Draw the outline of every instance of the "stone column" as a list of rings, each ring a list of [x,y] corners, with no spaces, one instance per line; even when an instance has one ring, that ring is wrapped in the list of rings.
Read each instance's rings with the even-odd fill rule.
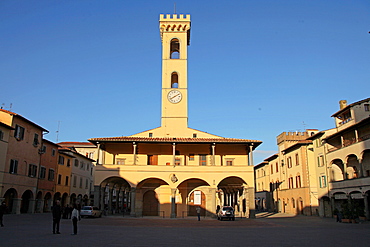
[[[20,214],[21,202],[22,199],[20,198],[13,198],[13,205],[12,212],[10,213],[15,214]]]
[[[43,211],[44,200],[42,199],[37,199],[36,202],[36,208],[35,213],[42,213]]]
[[[173,149],[172,147],[173,151],[173,166],[175,167],[176,164],[175,163],[176,149],[176,143],[173,143],[172,145]]]
[[[255,202],[254,189],[253,187],[249,187],[247,191],[248,191],[248,195],[247,193],[248,198],[249,206],[248,204],[249,210],[249,218],[255,218]]]
[[[364,195],[365,214],[367,220],[369,220],[370,218],[369,204],[368,202],[369,196],[366,192]]]
[[[207,205],[207,209],[206,214],[207,212],[206,216],[211,217],[215,217],[216,215],[216,188],[209,188],[208,193],[208,198],[207,203],[208,201],[209,205]]]
[[[213,143],[212,146],[212,165],[215,166],[215,143]]]
[[[133,143],[133,160],[134,158],[133,164],[136,165],[136,153],[137,145],[134,141]]]
[[[27,213],[32,214],[35,212],[35,199],[29,199],[29,204],[28,208]]]
[[[135,202],[136,198],[136,189],[135,187],[131,187],[131,209],[130,216],[135,217],[136,217],[136,212],[135,208],[136,204]]]
[[[171,218],[176,218],[176,193],[177,189],[171,188]]]
[[[253,155],[253,142],[249,147],[249,164],[247,165],[251,166],[254,166]]]

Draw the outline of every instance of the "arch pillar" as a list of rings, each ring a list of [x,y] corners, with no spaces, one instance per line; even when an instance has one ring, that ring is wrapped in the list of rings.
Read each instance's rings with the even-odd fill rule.
[[[34,213],[35,209],[36,200],[34,199],[29,199],[29,206],[27,212],[27,213],[32,214]]]
[[[171,188],[171,218],[176,218],[176,193],[177,189],[175,188]]]
[[[21,202],[22,199],[20,198],[13,198],[13,203],[12,212],[10,213],[15,214],[20,214]]]
[[[369,220],[370,218],[369,203],[369,197],[368,193],[365,193],[364,195],[364,199],[365,213],[366,219]]]
[[[43,209],[44,201],[44,199],[36,199],[36,204],[35,213],[42,213]]]
[[[131,209],[130,216],[136,217],[136,209],[135,211],[136,204],[135,199],[136,201],[136,187],[131,187]]]
[[[206,205],[206,216],[209,217],[215,217],[216,207],[216,188],[209,188],[206,197],[207,198]]]

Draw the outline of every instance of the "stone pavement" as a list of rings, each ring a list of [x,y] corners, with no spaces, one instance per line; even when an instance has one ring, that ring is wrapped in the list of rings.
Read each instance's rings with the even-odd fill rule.
[[[0,228],[0,246],[97,246],[131,246],[135,247],[154,246],[228,246],[297,246],[301,247],[308,246],[370,246],[370,222],[365,222],[361,224],[336,223],[335,219],[303,216],[295,216],[284,214],[259,214],[257,219],[244,219],[238,218],[234,221],[220,221],[210,218],[203,218],[199,222],[195,217],[170,219],[151,217],[139,218],[123,217],[118,215],[99,218],[84,218],[78,224],[78,235],[72,236],[72,220],[61,219],[61,235],[52,234],[52,219],[51,214],[43,214],[4,215],[4,227]]]

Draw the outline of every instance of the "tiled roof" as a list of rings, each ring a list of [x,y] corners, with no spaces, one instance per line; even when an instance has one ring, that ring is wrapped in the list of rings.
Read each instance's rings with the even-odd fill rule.
[[[172,137],[161,138],[139,137],[107,137],[105,138],[93,138],[89,139],[89,141],[95,144],[95,143],[100,142],[134,142],[157,143],[211,143],[231,143],[238,144],[253,143],[257,146],[262,143],[262,141],[256,140],[241,139],[233,138],[194,138]]]
[[[339,115],[341,113],[354,106],[357,105],[361,104],[365,102],[370,101],[370,98],[366,98],[366,99],[361,100],[348,105],[342,109],[341,109],[332,115],[331,117],[335,117]]]
[[[63,146],[69,146],[82,145],[95,146],[90,142],[62,142],[58,143],[58,145]]]
[[[282,151],[283,152],[289,152],[289,151],[294,149],[295,148],[305,145],[312,144],[312,141],[310,140],[301,140],[299,141],[293,145],[289,147]]]
[[[49,131],[35,123],[24,117],[18,114],[4,109],[0,109],[0,111],[7,113],[10,115],[11,115],[21,118],[25,121],[34,125],[38,127],[44,131],[49,133]]]

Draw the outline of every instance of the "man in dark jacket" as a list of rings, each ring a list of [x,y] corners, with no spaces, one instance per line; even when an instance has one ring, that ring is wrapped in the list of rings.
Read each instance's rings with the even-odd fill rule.
[[[59,230],[60,222],[62,214],[62,209],[60,205],[60,201],[58,199],[52,209],[53,223],[53,234],[60,234]]]
[[[7,208],[5,202],[2,202],[0,206],[0,223],[1,227],[4,227],[3,222],[3,214],[6,212]]]

